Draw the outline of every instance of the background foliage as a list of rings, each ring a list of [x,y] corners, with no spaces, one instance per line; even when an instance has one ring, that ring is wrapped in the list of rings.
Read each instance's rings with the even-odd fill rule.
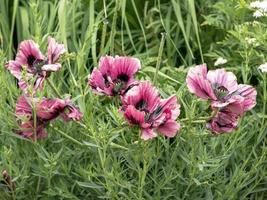
[[[12,194],[4,184],[0,184],[0,199],[178,199],[267,199],[266,122],[266,77],[257,70],[258,65],[266,62],[267,36],[266,17],[255,20],[252,15],[253,11],[248,7],[249,2],[242,0],[207,1],[195,0],[107,0],[0,0],[0,94],[0,131],[0,172],[6,168],[16,183],[16,192]],[[152,80],[157,73],[156,84],[164,98],[175,92],[182,107],[180,118],[196,119],[208,115],[208,103],[199,100],[188,92],[185,81],[188,66],[205,62],[212,68],[215,60],[220,56],[228,60],[224,67],[235,72],[240,82],[251,84],[258,89],[257,107],[247,114],[239,123],[239,129],[233,133],[215,137],[205,129],[205,123],[195,124],[190,120],[182,123],[181,133],[171,140],[160,137],[148,142],[139,142],[138,130],[129,127],[118,111],[119,100],[93,95],[87,85],[87,76],[97,64],[99,57],[103,54],[136,56],[142,61],[142,68],[137,78]],[[64,61],[62,70],[50,77],[62,95],[71,95],[75,102],[84,113],[85,128],[73,123],[66,124],[59,120],[55,121],[47,130],[49,137],[36,143],[16,137],[14,130],[18,128],[14,112],[17,97],[21,95],[15,80],[4,68],[4,63],[14,57],[19,42],[25,39],[33,39],[45,49],[48,35],[54,36],[58,41],[63,42],[72,56]],[[158,57],[159,46],[162,37],[166,39],[162,55],[162,61],[158,75],[155,68]],[[51,88],[47,87],[39,96],[54,97]],[[62,136],[62,132],[82,142],[78,144]],[[254,43],[250,42],[249,38],[255,38]]]

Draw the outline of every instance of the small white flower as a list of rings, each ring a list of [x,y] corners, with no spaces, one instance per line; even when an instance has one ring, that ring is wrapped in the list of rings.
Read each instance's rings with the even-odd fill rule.
[[[214,66],[216,66],[221,65],[227,63],[227,59],[225,59],[221,57],[220,57],[215,61]]]
[[[267,11],[267,0],[263,0],[265,1],[257,1],[250,3],[250,7],[255,8],[262,9],[260,10]]]
[[[248,44],[255,44],[256,40],[256,38],[252,38],[246,37],[245,40],[246,40]]]
[[[261,2],[259,1],[254,1],[256,2],[251,2],[250,5],[250,7],[255,8],[259,8],[261,6]]]
[[[265,63],[261,65],[258,67],[259,71],[260,69],[262,73],[267,73],[267,63]]]
[[[253,14],[254,17],[257,18],[264,16],[264,13],[262,11],[258,10],[256,10]]]

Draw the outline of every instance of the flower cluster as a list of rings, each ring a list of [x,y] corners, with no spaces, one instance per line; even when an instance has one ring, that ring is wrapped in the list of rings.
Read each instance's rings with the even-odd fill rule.
[[[54,38],[49,37],[48,40],[47,57],[44,56],[40,50],[38,44],[31,40],[27,40],[20,43],[17,54],[15,60],[11,60],[5,65],[8,70],[17,78],[19,82],[19,86],[24,92],[28,92],[29,87],[32,86],[30,82],[34,79],[33,90],[35,91],[43,88],[44,80],[51,74],[49,73],[57,71],[61,68],[61,64],[57,62],[59,58],[62,54],[66,52],[65,48],[64,48],[63,44],[58,44]]]
[[[253,108],[256,104],[256,97],[257,93],[255,89],[250,85],[238,84],[236,76],[232,72],[228,72],[223,69],[219,69],[207,71],[207,66],[204,64],[194,67],[190,68],[186,80],[186,82],[190,92],[194,93],[194,94],[202,99],[209,100],[211,101],[211,107],[215,114],[210,120],[207,125],[207,126],[213,133],[218,134],[225,132],[230,132],[237,127],[239,117],[243,116],[245,112]]]
[[[254,17],[257,18],[264,16],[266,16],[267,14],[267,0],[263,0],[265,1],[258,1],[252,2],[250,3],[250,7],[256,9],[254,13],[253,14]]]
[[[82,113],[74,105],[69,99],[65,100],[60,99],[56,98],[55,99],[41,98],[43,99],[34,98],[32,99],[26,96],[21,96],[18,100],[16,107],[16,115],[21,122],[21,130],[17,133],[23,137],[35,139],[34,137],[39,138],[43,138],[47,136],[46,132],[44,130],[45,126],[51,121],[55,119],[60,116],[66,121],[72,120],[79,121],[82,117]],[[36,116],[35,118],[34,120],[34,116]]]
[[[144,140],[152,139],[159,134],[169,137],[174,137],[180,129],[180,124],[176,121],[180,113],[180,106],[175,95],[162,99],[157,88],[148,81],[139,81],[135,79],[135,75],[141,68],[141,62],[137,58],[117,56],[103,56],[100,59],[98,68],[94,68],[92,72],[88,77],[88,83],[94,93],[110,96],[119,96],[121,101],[121,106],[119,110],[129,124],[138,126],[141,130],[140,137]],[[45,127],[52,121],[59,117],[66,121],[72,120],[76,121],[81,120],[82,114],[76,106],[68,99],[64,100],[59,98],[37,98],[36,94],[38,90],[42,90],[44,85],[44,81],[49,77],[50,73],[58,71],[62,66],[59,62],[60,58],[66,51],[63,44],[58,44],[54,38],[49,37],[47,53],[46,58],[42,53],[39,48],[38,44],[31,40],[22,41],[19,46],[16,58],[6,63],[6,68],[18,79],[18,83],[24,94],[18,100],[16,107],[16,115],[20,124],[20,130],[16,132],[23,137],[34,139],[46,137]],[[238,124],[238,119],[243,116],[245,112],[253,108],[256,104],[256,98],[257,92],[251,85],[237,84],[237,78],[232,72],[228,72],[223,69],[212,70],[208,71],[207,66],[204,64],[189,69],[186,80],[189,91],[202,99],[210,101],[213,113],[207,124],[207,128],[217,135],[226,132],[230,132],[236,128]],[[220,57],[215,63],[215,65],[225,64],[227,60]],[[266,69],[265,64],[258,68],[265,73]]]
[[[174,95],[166,99],[161,99],[158,91],[149,81],[138,81],[134,79],[134,76],[141,67],[140,61],[135,58],[115,56],[115,58],[110,56],[105,56],[100,59],[98,69],[94,69],[92,73],[89,77],[88,83],[91,87],[93,91],[110,96],[120,95],[122,106],[120,110],[130,125],[138,125],[141,129],[141,139],[147,140],[156,137],[158,132],[168,137],[174,137],[180,128],[180,124],[175,121],[180,114],[179,105],[175,96]]]
[[[56,72],[61,68],[61,64],[58,62],[61,55],[65,53],[66,51],[63,44],[58,44],[54,38],[50,37],[49,36],[48,41],[47,57],[44,56],[40,50],[38,44],[31,40],[27,40],[20,43],[15,60],[11,60],[4,65],[11,73],[14,76],[18,79],[18,85],[24,94],[19,98],[16,107],[16,115],[20,123],[20,130],[16,133],[26,138],[30,138],[34,140],[38,138],[45,138],[47,135],[44,129],[49,122],[60,116],[66,121],[71,120],[79,120],[82,118],[82,114],[74,104],[69,100],[71,99],[64,100],[56,98],[55,99],[45,98],[40,99],[35,97],[36,92],[43,89],[44,82],[51,72]]]

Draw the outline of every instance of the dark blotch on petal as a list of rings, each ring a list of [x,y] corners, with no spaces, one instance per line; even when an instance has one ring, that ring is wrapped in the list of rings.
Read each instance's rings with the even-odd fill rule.
[[[128,82],[129,78],[130,77],[126,74],[120,74],[117,76],[117,80],[118,79],[124,82]]]

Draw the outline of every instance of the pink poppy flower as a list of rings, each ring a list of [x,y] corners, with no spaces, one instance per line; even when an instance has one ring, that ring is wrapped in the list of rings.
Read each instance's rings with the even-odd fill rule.
[[[211,119],[207,125],[207,128],[211,130],[214,134],[219,135],[217,134],[227,133],[231,132],[237,128],[238,122],[238,115],[229,111],[224,110],[217,113],[216,116]]]
[[[212,107],[220,109],[226,107],[236,114],[243,115],[244,112],[249,110],[253,108],[256,104],[256,97],[257,93],[255,89],[251,86],[242,84],[238,85],[236,76],[231,72],[227,72],[223,69],[219,69],[207,71],[207,67],[205,63],[204,65],[199,65],[193,68],[190,68],[186,79],[187,84],[190,92],[194,93],[194,94],[203,99],[207,99],[212,101]]]
[[[122,106],[121,110],[129,124],[133,125],[137,125],[142,129],[141,138],[147,140],[156,137],[158,132],[168,137],[174,137],[177,133],[181,126],[175,121],[180,114],[179,105],[175,96],[172,96],[167,99],[161,100],[158,92],[156,88],[152,86],[149,82],[140,82],[139,84],[134,86],[126,92],[126,93],[122,98]]]
[[[69,99],[65,100],[59,99],[49,99],[45,98],[41,99],[36,98],[32,99],[26,96],[21,96],[18,100],[16,107],[16,116],[21,120],[20,128],[22,129],[17,133],[24,137],[34,139],[34,130],[36,133],[37,138],[43,138],[47,136],[47,133],[43,130],[49,122],[55,119],[60,115],[65,121],[74,120],[80,120],[82,117],[82,113],[74,105]],[[33,106],[36,111],[36,127],[34,127]]]
[[[100,58],[99,65],[99,69],[95,68],[89,76],[88,84],[90,85],[94,92],[100,94],[104,94],[110,96],[114,96],[118,94],[122,94],[128,87],[131,84],[135,81],[134,76],[141,67],[140,61],[138,59],[129,57],[123,57],[117,56],[113,57],[109,56],[104,56]]]
[[[26,40],[20,43],[17,54],[15,60],[11,60],[5,65],[8,70],[10,70],[11,74],[17,78],[19,82],[19,86],[22,90],[26,91],[30,85],[29,81],[35,78],[35,80],[33,88],[35,92],[38,88],[42,89],[45,78],[49,76],[50,72],[54,72],[59,70],[61,66],[57,61],[62,54],[66,52],[62,44],[56,43],[55,39],[49,37],[48,42],[48,59],[43,55],[40,50],[38,44],[31,40]]]

